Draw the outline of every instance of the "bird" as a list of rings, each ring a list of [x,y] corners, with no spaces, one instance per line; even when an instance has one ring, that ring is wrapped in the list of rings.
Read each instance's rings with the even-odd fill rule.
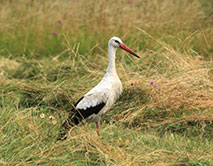
[[[100,82],[88,92],[79,99],[76,103],[73,108],[69,113],[68,119],[64,121],[59,132],[59,135],[57,140],[64,140],[67,138],[67,134],[70,129],[74,126],[79,124],[80,123],[84,120],[88,122],[95,122],[96,124],[96,131],[98,136],[100,136],[100,130],[99,128],[101,119],[113,106],[113,105],[122,93],[123,89],[122,84],[117,74],[115,62],[117,49],[120,48],[124,50],[138,58],[140,58],[137,54],[125,45],[120,38],[116,37],[112,37],[108,42],[108,46],[109,58],[108,66],[105,74]]]

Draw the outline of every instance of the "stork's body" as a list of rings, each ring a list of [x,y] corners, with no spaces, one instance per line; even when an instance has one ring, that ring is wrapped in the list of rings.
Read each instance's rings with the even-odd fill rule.
[[[106,73],[103,78],[99,83],[98,85],[97,85],[87,93],[76,103],[68,118],[64,123],[62,126],[64,130],[60,132],[59,139],[63,139],[66,134],[67,130],[69,130],[73,125],[77,125],[78,124],[84,119],[88,121],[89,122],[96,122],[97,128],[97,132],[99,135],[99,124],[101,119],[106,112],[110,110],[117,99],[121,94],[122,92],[122,84],[117,74],[115,64],[116,49],[121,48],[134,55],[138,57],[135,53],[126,46],[124,45],[120,39],[116,37],[112,37],[109,41],[108,43],[109,55],[109,60],[108,67]]]

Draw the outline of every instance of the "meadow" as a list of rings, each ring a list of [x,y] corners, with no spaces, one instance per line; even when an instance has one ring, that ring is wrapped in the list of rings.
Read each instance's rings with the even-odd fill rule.
[[[104,165],[111,166],[166,166],[170,165],[183,166],[213,166],[213,0],[123,0],[119,1],[109,0],[61,0],[0,0],[0,136],[0,165],[17,165],[80,166]],[[101,131],[101,140],[97,137],[94,123],[76,126],[70,131],[68,139],[60,142],[56,141],[60,127],[77,100],[100,81],[106,70],[108,62],[107,42],[113,36],[121,37],[122,41],[139,55],[141,59],[136,58],[120,50],[117,51],[116,63],[118,74],[123,84],[124,92],[112,109],[103,119],[100,127]]]

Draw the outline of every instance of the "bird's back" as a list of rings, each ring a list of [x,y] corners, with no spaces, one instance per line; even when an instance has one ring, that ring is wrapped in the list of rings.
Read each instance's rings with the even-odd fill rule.
[[[91,100],[93,105],[96,105],[103,102],[105,105],[98,113],[97,115],[101,117],[104,114],[111,109],[111,108],[115,102],[121,94],[123,89],[122,90],[122,85],[120,80],[118,76],[117,75],[113,76],[109,75],[105,75],[98,85],[96,86],[88,92],[85,96],[91,96],[92,99]],[[77,105],[77,107],[82,108],[81,105],[86,104],[82,102]],[[96,119],[90,118],[89,117],[89,121],[93,121]]]
[[[115,76],[105,75],[98,85],[97,85],[93,88],[87,93],[76,103],[74,107],[70,113],[69,120],[71,121],[68,123],[74,123],[72,124],[76,125],[85,118],[88,121],[98,121],[105,113],[111,109],[116,100],[122,92],[122,86],[121,82],[119,78]]]

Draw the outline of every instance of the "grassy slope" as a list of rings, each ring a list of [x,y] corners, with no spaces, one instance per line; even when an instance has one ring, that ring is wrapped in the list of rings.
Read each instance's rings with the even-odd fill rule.
[[[213,25],[212,1],[195,0],[190,2],[184,1],[158,0],[148,1],[98,1],[75,0],[64,2],[58,0],[36,1],[28,2],[23,0],[11,2],[4,0],[0,6],[0,79],[1,90],[0,107],[0,165],[139,165],[185,165],[190,166],[201,165],[206,166],[213,165],[213,124],[213,67],[212,63],[213,53]],[[60,125],[65,118],[73,103],[99,81],[103,75],[107,64],[107,40],[112,36],[119,36],[131,48],[141,56],[141,60],[136,59],[119,50],[117,58],[117,69],[124,86],[124,93],[115,106],[105,117],[101,126],[102,136],[101,141],[96,137],[94,124],[88,124],[73,129],[67,141],[55,143]],[[150,84],[150,79],[156,83],[157,87]],[[53,115],[55,120],[48,117]],[[45,117],[41,118],[43,113]]]

